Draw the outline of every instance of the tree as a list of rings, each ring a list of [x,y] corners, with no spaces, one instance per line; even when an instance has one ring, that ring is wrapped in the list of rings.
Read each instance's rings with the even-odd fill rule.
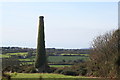
[[[21,62],[20,64],[20,60],[19,62],[18,57],[12,57],[8,58],[2,58],[2,60],[0,60],[1,61],[3,62],[0,62],[2,65],[1,64],[2,68],[0,72],[2,73],[2,79],[4,80],[4,78],[7,78],[5,80],[11,80],[11,76],[8,74],[6,74],[4,73],[9,71],[12,72],[17,72],[19,70]],[[1,74],[0,76],[1,78]]]
[[[90,66],[91,64],[91,71],[93,75],[97,76],[108,77],[108,76],[111,77],[118,77],[116,76],[120,74],[119,70],[120,72],[120,63],[119,65],[120,61],[120,56],[119,52],[120,48],[119,46],[120,42],[119,35],[120,35],[120,31],[118,28],[118,30],[111,32],[107,33],[103,35],[98,36],[97,38],[93,40],[92,49],[93,47],[92,52],[90,56],[91,61]]]
[[[15,70],[16,72],[15,67],[20,67],[21,62],[18,60],[18,57],[12,57],[8,58],[2,58],[2,70],[5,71],[9,71],[7,70],[14,72]],[[8,70],[8,68],[9,68],[9,69]]]
[[[40,18],[39,23],[38,38],[37,49],[36,53],[37,52],[36,56],[35,67],[38,72],[46,72],[48,68],[47,60],[45,48],[45,41],[44,28],[44,22],[43,18],[45,17],[41,16],[38,18]]]
[[[116,65],[117,75],[119,79],[120,77],[120,29],[116,30],[114,34],[112,35],[114,35],[114,39],[118,40],[116,41],[118,44],[119,45],[115,45],[118,46],[118,55],[117,53],[118,56],[116,60]]]

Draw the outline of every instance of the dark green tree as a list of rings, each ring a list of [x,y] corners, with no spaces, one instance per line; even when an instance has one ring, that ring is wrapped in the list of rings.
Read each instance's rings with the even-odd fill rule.
[[[36,59],[35,63],[35,67],[38,72],[46,72],[48,68],[47,60],[45,48],[45,40],[44,27],[44,18],[45,17],[41,16],[39,18],[39,23],[38,36],[37,49]]]

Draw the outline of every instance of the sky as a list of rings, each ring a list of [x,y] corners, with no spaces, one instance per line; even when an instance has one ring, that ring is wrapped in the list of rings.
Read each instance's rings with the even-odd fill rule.
[[[59,48],[74,49],[87,48],[91,47],[91,44],[94,38],[109,31],[114,30],[118,28],[118,3],[116,2],[4,2],[0,3],[1,12],[0,14],[1,18],[0,22],[1,30],[0,30],[2,35],[1,36],[2,43],[0,43],[1,46],[23,47],[36,48],[37,46],[37,37],[39,21],[39,16],[44,16],[45,34],[45,40],[46,48]]]

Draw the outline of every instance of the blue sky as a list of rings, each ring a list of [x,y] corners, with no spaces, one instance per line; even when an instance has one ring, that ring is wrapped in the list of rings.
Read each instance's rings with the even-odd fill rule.
[[[31,47],[36,48],[37,42],[37,36],[38,22],[39,16],[43,15],[45,20],[44,19],[45,25],[45,35],[46,47],[49,48],[89,48],[93,39],[94,38],[99,35],[117,28],[118,26],[118,7],[117,2],[23,2],[4,2],[6,3],[1,3],[1,7],[2,13],[0,13],[1,17],[2,35],[2,46],[14,46],[27,47]]]

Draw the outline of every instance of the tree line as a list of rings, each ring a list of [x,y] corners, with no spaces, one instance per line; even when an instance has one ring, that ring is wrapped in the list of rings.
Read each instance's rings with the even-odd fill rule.
[[[46,48],[46,54],[51,56],[65,54],[89,54],[90,53],[90,49],[89,48],[87,49],[62,49],[50,48]],[[2,52],[2,54],[11,53],[25,52],[28,52],[29,55],[29,52],[33,53],[34,56],[36,52],[36,49],[34,48],[29,48],[15,47],[0,47]]]

